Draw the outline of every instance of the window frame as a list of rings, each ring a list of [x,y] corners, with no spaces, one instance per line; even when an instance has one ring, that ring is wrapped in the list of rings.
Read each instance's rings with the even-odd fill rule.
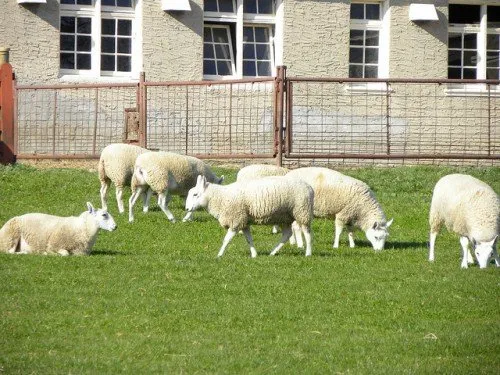
[[[221,29],[225,29],[227,33],[228,43],[230,56],[230,60],[232,72],[235,72],[234,56],[233,49],[233,45],[231,35],[230,26],[225,24],[209,24],[205,23],[203,27],[204,28],[209,27],[213,30],[214,28]],[[216,79],[220,75],[206,75],[207,78],[212,79]],[[215,49],[214,52],[214,57],[215,65],[217,65],[218,60],[216,54]],[[213,60],[207,58],[203,57],[203,61],[208,60]],[[216,43],[212,42],[212,46],[214,47]]]

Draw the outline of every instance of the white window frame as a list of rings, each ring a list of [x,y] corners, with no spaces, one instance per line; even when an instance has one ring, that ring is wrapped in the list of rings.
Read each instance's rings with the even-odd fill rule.
[[[235,36],[236,51],[232,51],[233,55],[235,68],[231,76],[202,75],[204,79],[215,80],[220,80],[243,79],[243,26],[255,26],[274,27],[274,39],[272,36],[270,41],[271,51],[273,61],[271,63],[272,76],[276,76],[276,67],[283,64],[283,40],[284,18],[284,0],[276,0],[275,9],[275,14],[271,15],[261,14],[243,14],[243,0],[232,0],[234,5],[235,13],[221,12],[204,12],[204,25],[213,23],[226,24],[234,24],[236,29]]]
[[[492,33],[500,35],[500,28],[487,28],[487,6],[500,6],[500,0],[487,1],[461,0],[453,0],[448,5],[476,5],[480,6],[480,22],[478,25],[462,24],[448,24],[448,33],[473,33],[477,34],[477,52],[476,75],[476,80],[482,80],[486,79],[487,59],[487,34]],[[491,90],[488,90],[487,84],[471,84],[459,83],[457,84],[448,84],[445,93],[450,95],[469,96],[476,96],[492,94],[496,96],[500,96],[500,89],[490,86]]]
[[[228,43],[229,48],[231,68],[232,72],[236,72],[235,71],[234,57],[232,47],[232,42],[230,28],[228,25],[218,24],[205,24],[203,28],[208,27],[212,29],[224,29],[226,32]],[[215,47],[213,51],[214,55],[214,59],[213,59],[216,65],[219,60],[216,55]],[[213,48],[214,47],[216,43],[212,42],[211,44]],[[203,59],[205,62],[205,57]],[[223,60],[221,61],[225,61],[227,60]],[[218,76],[213,76],[216,77]]]
[[[92,23],[91,38],[92,42],[91,57],[91,70],[65,69],[59,68],[60,76],[62,81],[76,82],[87,81],[121,81],[138,80],[142,66],[142,0],[132,0],[132,8],[125,7],[101,6],[101,0],[93,0],[93,5],[84,5],[60,4],[59,23],[61,17],[88,17],[92,19]],[[124,19],[132,21],[132,35],[131,72],[115,72],[101,71],[100,63],[101,57],[101,21],[103,18],[110,19]]]

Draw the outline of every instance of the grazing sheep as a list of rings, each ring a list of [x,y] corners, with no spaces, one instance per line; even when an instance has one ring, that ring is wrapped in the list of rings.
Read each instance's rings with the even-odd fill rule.
[[[221,226],[228,229],[221,248],[218,253],[218,257],[222,256],[228,244],[239,230],[243,231],[249,245],[252,259],[257,256],[250,230],[250,224],[281,224],[283,228],[281,239],[279,243],[272,251],[270,255],[275,255],[289,238],[292,234],[291,225],[294,220],[304,233],[306,241],[306,256],[310,256],[312,252],[310,231],[313,214],[313,205],[314,193],[311,187],[302,181],[284,177],[267,177],[243,183],[237,182],[224,186],[220,186],[209,183],[204,176],[199,176],[195,187],[190,190],[186,202],[186,210],[191,212],[200,207],[206,208],[211,215],[218,219]]]
[[[133,223],[134,217],[133,212],[133,208],[139,195],[144,192],[149,188],[147,201],[152,191],[158,193],[158,204],[167,217],[171,222],[175,222],[175,218],[168,208],[168,204],[171,198],[171,194],[186,196],[190,188],[196,185],[196,180],[198,175],[202,175],[206,177],[208,181],[219,184],[223,182],[224,177],[217,177],[206,163],[194,157],[168,152],[150,152],[139,155],[136,161],[135,168],[131,184],[132,194],[129,200],[129,221]],[[182,221],[187,221],[191,219],[193,213],[189,212]]]
[[[103,210],[107,210],[107,200],[106,195],[111,182],[115,185],[116,191],[116,199],[120,213],[124,213],[124,206],[122,198],[123,194],[123,188],[130,185],[132,175],[133,175],[135,163],[137,156],[149,150],[135,145],[116,143],[110,144],[103,149],[101,153],[98,165],[98,172],[101,185],[100,191],[102,206]],[[145,200],[144,205],[144,209],[146,212],[149,202]]]
[[[430,235],[429,262],[434,260],[435,241],[443,221],[448,229],[459,235],[463,254],[461,268],[468,268],[468,263],[475,262],[469,250],[469,242],[472,243],[480,268],[486,268],[489,261],[493,255],[498,268],[500,264],[500,260],[496,248],[500,225],[500,198],[489,185],[471,176],[462,174],[451,174],[441,178],[434,187],[429,217]]]
[[[6,222],[0,230],[0,252],[23,254],[34,253],[68,255],[85,255],[89,254],[96,240],[99,228],[111,231],[116,230],[116,224],[113,218],[107,211],[100,209],[95,210],[91,203],[87,202],[88,210],[77,217],[62,217],[38,213],[31,213],[15,217]]]
[[[335,235],[333,247],[338,249],[340,236],[344,226],[347,225],[349,242],[351,249],[355,246],[353,234],[354,227],[358,227],[364,231],[375,251],[383,250],[388,233],[388,229],[394,220],[387,221],[384,213],[373,192],[366,183],[327,168],[315,167],[305,167],[290,171],[286,176],[300,179],[310,184],[315,192],[314,207],[314,216],[319,217],[335,217]],[[294,230],[300,247],[300,233]]]
[[[266,164],[253,164],[244,167],[239,170],[237,174],[236,181],[239,182],[249,181],[258,178],[270,176],[282,176],[290,171],[286,168],[274,165]],[[279,227],[275,225],[272,231],[274,233],[279,233]],[[291,239],[295,237],[292,236]]]

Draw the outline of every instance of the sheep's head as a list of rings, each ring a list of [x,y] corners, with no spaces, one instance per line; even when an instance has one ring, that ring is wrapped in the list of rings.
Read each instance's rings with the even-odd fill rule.
[[[106,210],[100,209],[95,209],[91,203],[87,201],[88,213],[93,216],[99,228],[109,231],[114,231],[117,227],[117,226],[112,216]]]
[[[207,181],[205,176],[199,175],[197,179],[196,186],[190,189],[187,196],[185,206],[186,210],[190,212],[194,211],[200,207],[205,207],[207,204],[207,202],[204,194],[209,184]]]
[[[474,247],[474,252],[480,268],[486,268],[494,252],[496,247],[496,243],[498,235],[490,241],[480,242],[476,242],[473,238],[472,242]]]
[[[382,223],[376,222],[371,228],[366,231],[366,236],[372,245],[374,250],[377,251],[383,250],[385,243],[386,239],[389,235],[388,229],[391,225],[394,219],[392,219],[386,223]]]

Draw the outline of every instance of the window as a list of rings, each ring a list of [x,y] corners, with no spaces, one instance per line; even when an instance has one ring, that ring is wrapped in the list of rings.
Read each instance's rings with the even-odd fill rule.
[[[282,33],[281,17],[276,16],[283,0],[204,0],[204,38],[203,73],[205,78],[214,79],[274,76],[278,59],[281,62],[281,53],[277,60],[276,56],[276,49],[281,50],[282,38],[276,36]]]
[[[61,0],[60,21],[60,72],[64,75],[87,76],[95,77],[106,76],[138,77],[139,63],[137,56],[140,56],[139,46],[133,31],[138,28],[135,24],[135,8],[133,0]]]
[[[483,5],[475,5],[449,4],[448,60],[448,78],[455,79],[499,79],[500,65],[500,6],[488,6],[485,1]]]
[[[350,14],[350,31],[349,54],[349,78],[377,78],[381,76],[379,67],[381,34],[383,26],[381,3],[351,3]]]

